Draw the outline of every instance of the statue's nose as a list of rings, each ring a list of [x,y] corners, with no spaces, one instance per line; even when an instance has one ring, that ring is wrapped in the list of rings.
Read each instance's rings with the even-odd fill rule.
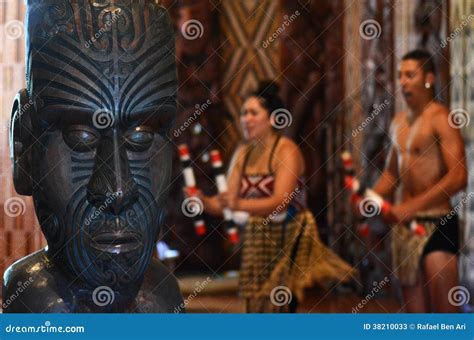
[[[115,128],[112,135],[102,138],[97,148],[93,173],[87,187],[87,198],[89,202],[102,211],[107,211],[116,215],[120,214],[124,210],[137,201],[138,195],[138,191],[136,185],[131,176],[126,149],[123,144],[120,132]]]

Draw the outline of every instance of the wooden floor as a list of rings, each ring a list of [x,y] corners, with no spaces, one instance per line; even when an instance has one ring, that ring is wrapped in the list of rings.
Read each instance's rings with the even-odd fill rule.
[[[191,313],[244,313],[245,311],[243,300],[237,296],[239,288],[236,275],[216,277],[207,277],[204,275],[196,275],[190,276],[179,277],[178,281],[183,298],[185,302],[186,312]],[[305,299],[299,303],[297,313],[394,313],[401,312],[399,303],[392,297],[387,297],[392,295],[390,289],[384,290],[383,296],[373,297],[364,300],[364,296],[360,296],[355,293],[353,289],[346,287],[334,287],[329,290],[324,290],[316,287],[305,291]]]
[[[337,295],[331,294],[327,295],[321,292],[309,292],[298,308],[297,313],[352,313],[352,309],[357,307],[358,304],[362,302],[362,298],[353,293],[341,295]],[[190,300],[186,308],[186,313],[244,313],[244,308],[243,301],[235,295],[225,295],[199,296],[199,295]],[[360,313],[395,313],[399,312],[400,306],[394,299],[386,298],[374,298],[357,311]]]

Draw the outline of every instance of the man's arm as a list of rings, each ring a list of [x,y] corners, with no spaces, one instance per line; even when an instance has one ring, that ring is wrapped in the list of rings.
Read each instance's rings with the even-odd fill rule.
[[[414,198],[414,203],[417,210],[422,210],[445,201],[445,199],[450,197],[466,187],[467,183],[467,168],[466,164],[464,143],[461,134],[460,129],[454,128],[448,123],[448,110],[443,110],[433,116],[432,124],[433,122],[435,132],[439,139],[439,143],[442,156],[447,169],[446,175],[441,178],[439,182],[434,184],[428,191]]]
[[[399,175],[398,170],[397,147],[392,143],[389,149],[384,170],[373,188],[373,190],[387,200],[391,200],[396,189],[398,185]],[[396,140],[396,125],[393,121],[390,127],[390,135],[392,136],[392,140]]]
[[[391,145],[389,151],[387,158],[386,163],[384,170],[378,180],[373,189],[376,192],[384,198],[388,200],[391,200],[396,189],[398,185],[398,173],[397,152],[395,146]]]

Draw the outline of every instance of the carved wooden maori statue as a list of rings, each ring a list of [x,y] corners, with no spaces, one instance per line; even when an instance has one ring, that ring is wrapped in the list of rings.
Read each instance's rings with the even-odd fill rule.
[[[82,0],[29,0],[26,18],[27,40],[26,60],[27,89],[20,91],[14,102],[10,140],[14,166],[14,183],[18,194],[33,196],[38,219],[49,246],[20,260],[5,271],[3,296],[6,300],[16,292],[17,283],[29,281],[30,285],[3,310],[10,312],[171,312],[183,302],[176,281],[162,265],[151,259],[160,228],[171,175],[171,145],[167,133],[175,118],[177,88],[173,30],[165,9],[151,1],[109,0],[94,1]]]

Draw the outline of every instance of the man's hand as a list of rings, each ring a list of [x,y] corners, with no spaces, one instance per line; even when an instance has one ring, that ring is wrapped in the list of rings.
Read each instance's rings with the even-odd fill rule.
[[[409,222],[413,219],[415,212],[412,207],[413,205],[408,201],[401,204],[393,206],[386,212],[382,215],[385,222],[392,224]]]

